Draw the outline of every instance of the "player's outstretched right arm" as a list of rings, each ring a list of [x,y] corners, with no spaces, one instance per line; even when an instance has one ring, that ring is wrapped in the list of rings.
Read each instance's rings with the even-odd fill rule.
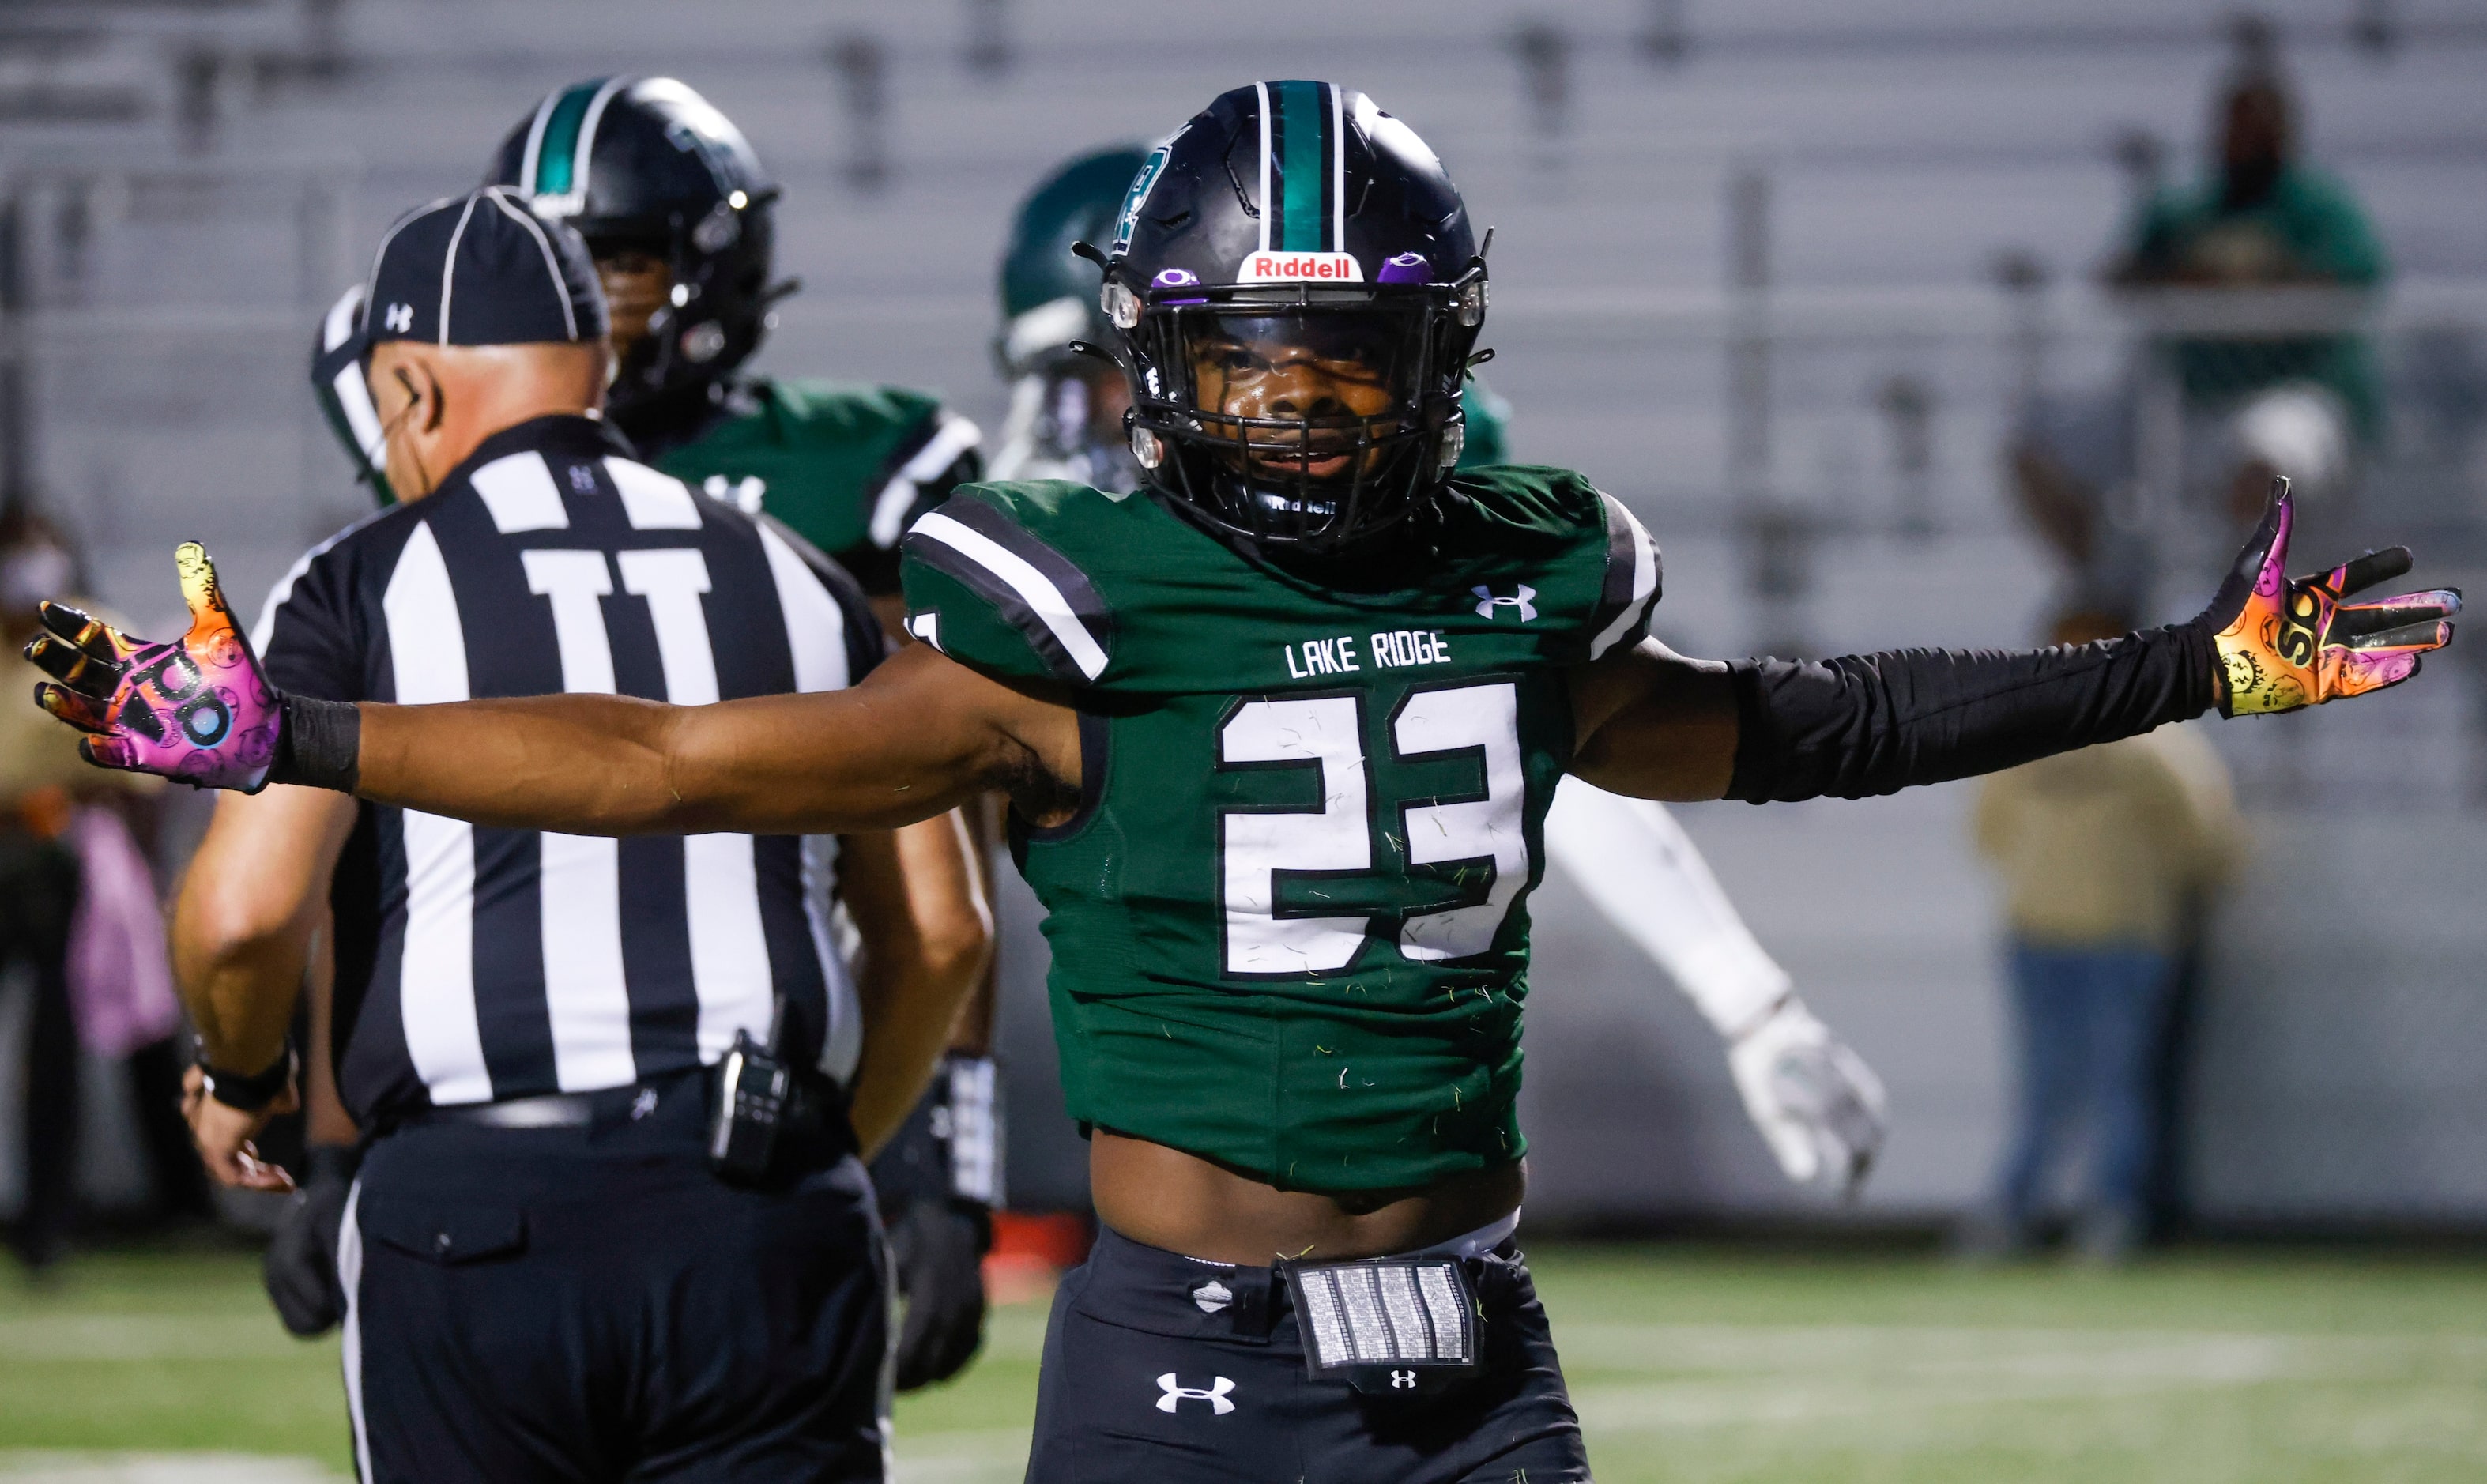
[[[268,781],[307,784],[482,825],[599,835],[704,832],[844,833],[896,827],[933,817],[988,789],[1006,790],[1031,820],[1069,812],[1080,778],[1076,721],[1071,711],[993,682],[924,646],[909,647],[849,690],[755,698],[686,709],[614,696],[564,695],[411,707],[334,703],[282,695],[268,685],[224,601],[204,551],[189,544],[179,554],[193,624],[182,639],[158,645],[128,638],[74,610],[48,603],[28,658],[54,679],[36,697],[52,714],[89,734],[83,751],[97,765],[162,774],[199,786],[254,792]]]
[[[1078,778],[1076,728],[1069,712],[1013,691],[921,645],[891,658],[851,690],[761,697],[689,709],[612,696],[567,695],[420,707],[360,706],[355,794],[369,799],[491,826],[606,835],[656,833],[844,833],[899,827],[937,815],[995,787],[1048,814],[1056,777]]]

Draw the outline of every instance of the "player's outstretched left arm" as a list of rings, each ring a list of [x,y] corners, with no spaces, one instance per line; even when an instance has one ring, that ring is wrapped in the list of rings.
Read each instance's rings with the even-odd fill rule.
[[[1653,641],[1583,666],[1575,673],[1576,774],[1613,792],[1667,800],[1729,798],[1757,802],[1823,797],[1860,798],[1998,770],[2059,752],[2138,734],[2218,708],[2226,715],[2286,712],[2385,688],[2414,677],[2423,655],[2448,644],[2462,595],[2449,587],[2349,602],[2363,588],[2410,570],[2407,548],[2386,548],[2293,582],[2285,577],[2295,509],[2281,479],[2264,519],[2212,603],[2192,621],[2092,644],[2026,651],[1899,651],[1810,662],[1765,660],[1722,664],[1679,658]]]
[[[129,638],[74,610],[49,603],[27,657],[54,679],[36,692],[47,712],[89,734],[82,749],[98,766],[159,773],[201,786],[252,792],[269,780],[317,786],[487,826],[599,835],[700,833],[848,833],[898,827],[935,817],[988,790],[1006,790],[1032,820],[1067,813],[1080,777],[1076,715],[1068,709],[994,683],[921,645],[908,647],[850,690],[753,698],[686,709],[610,695],[564,695],[412,707],[324,702],[281,694],[267,683],[218,589],[206,552],[189,543],[179,556],[194,625],[182,640],[158,645]]]

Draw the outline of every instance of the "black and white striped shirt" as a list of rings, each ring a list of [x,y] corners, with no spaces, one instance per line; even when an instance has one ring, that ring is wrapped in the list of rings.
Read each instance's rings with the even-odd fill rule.
[[[423,1107],[620,1086],[716,1060],[741,1028],[765,1036],[778,996],[786,1003],[781,1048],[845,1077],[860,1043],[852,994],[829,938],[824,907],[830,842],[723,834],[616,840],[478,826],[423,813],[369,806],[336,876],[340,1085],[349,1109],[367,1127]],[[633,461],[617,435],[586,417],[544,417],[493,434],[429,497],[369,518],[307,554],[275,589],[253,638],[280,688],[321,698],[418,704],[570,691],[627,694],[681,704],[850,686],[880,658],[882,637],[852,580],[799,539]]]

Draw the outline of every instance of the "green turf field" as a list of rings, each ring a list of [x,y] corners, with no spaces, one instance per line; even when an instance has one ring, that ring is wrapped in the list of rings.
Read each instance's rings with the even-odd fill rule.
[[[1540,1247],[1533,1258],[1604,1482],[2076,1481],[2207,1484],[2412,1484],[2487,1479],[2487,1261],[2234,1251],[2182,1256],[2113,1274],[2026,1267],[1964,1273],[1922,1258],[1656,1247]],[[342,1471],[348,1459],[333,1343],[299,1344],[283,1335],[259,1296],[252,1257],[222,1253],[100,1255],[76,1262],[54,1291],[29,1294],[0,1272],[0,1478],[84,1484],[313,1480],[317,1470],[233,1458],[234,1453],[293,1455]],[[1042,1309],[1025,1305],[997,1312],[987,1355],[963,1381],[900,1403],[901,1478],[918,1484],[1017,1480],[1032,1399]],[[177,1450],[225,1455],[176,1470],[154,1455]]]

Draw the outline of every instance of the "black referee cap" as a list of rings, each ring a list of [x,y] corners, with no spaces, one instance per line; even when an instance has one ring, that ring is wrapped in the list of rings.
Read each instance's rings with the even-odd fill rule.
[[[387,233],[376,258],[365,300],[365,325],[369,341],[410,340],[451,346],[591,341],[605,335],[609,317],[589,252],[573,229],[535,217],[524,198],[504,186],[485,186],[463,197],[442,199],[405,214]]]

